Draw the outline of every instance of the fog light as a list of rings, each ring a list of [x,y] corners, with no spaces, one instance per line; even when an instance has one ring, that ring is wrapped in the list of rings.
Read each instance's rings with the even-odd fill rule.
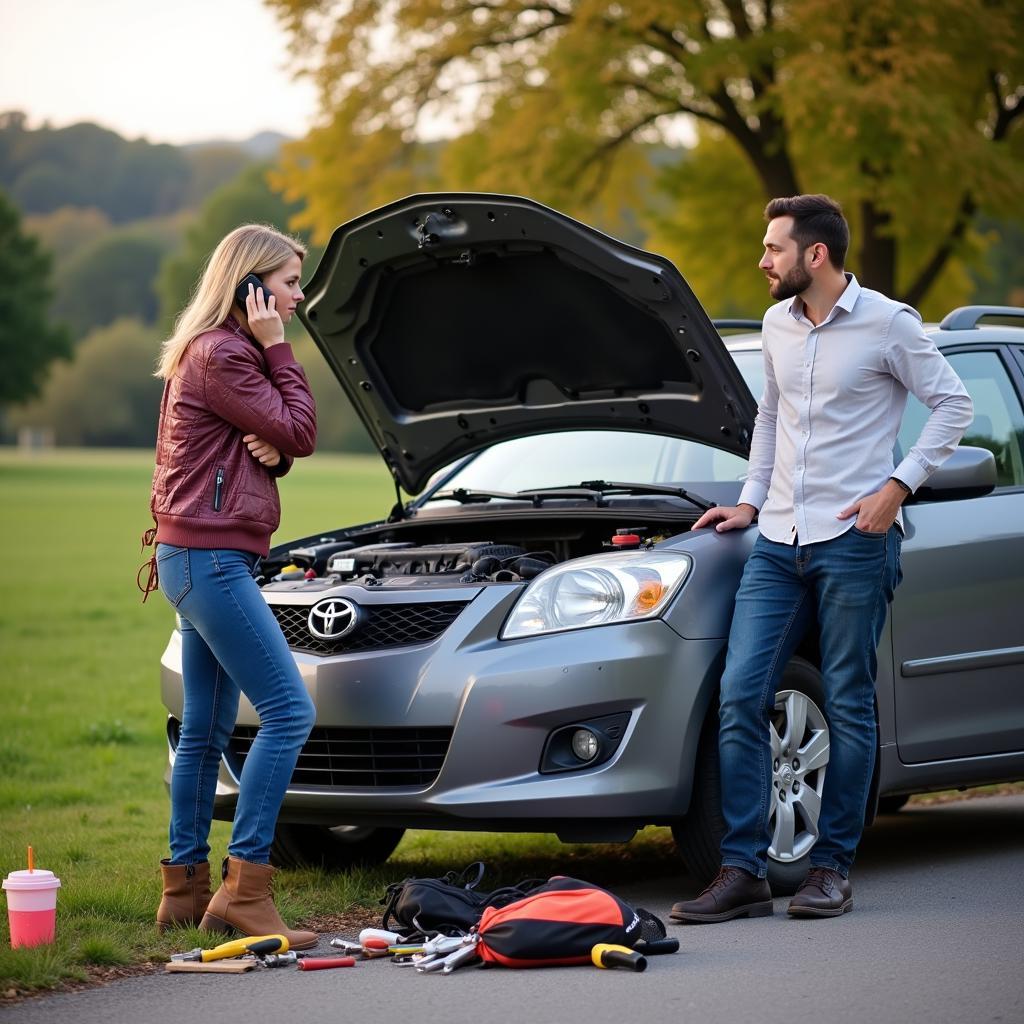
[[[578,729],[573,734],[571,743],[573,754],[583,762],[592,760],[597,755],[599,748],[598,737],[588,729]]]

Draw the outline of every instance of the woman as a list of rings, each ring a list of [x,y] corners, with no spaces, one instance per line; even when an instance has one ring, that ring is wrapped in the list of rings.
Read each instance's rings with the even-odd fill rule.
[[[160,929],[202,921],[199,927],[248,934],[285,934],[291,948],[309,948],[317,943],[316,933],[287,930],[272,901],[269,851],[279,809],[300,750],[314,723],[315,711],[280,629],[252,576],[281,518],[276,479],[288,471],[294,457],[311,455],[315,442],[315,406],[304,374],[283,334],[303,294],[299,284],[304,248],[299,242],[265,226],[248,224],[229,233],[213,252],[196,292],[164,345],[156,375],[164,379],[151,507],[157,526],[146,537],[155,542],[160,587],[181,618],[184,706],[171,783],[170,858],[161,861],[164,887],[157,920]],[[245,762],[221,886],[211,899],[207,845],[220,760],[233,728],[241,691],[259,714],[261,726]],[[257,275],[268,295],[248,283],[243,306],[235,291],[249,274]]]

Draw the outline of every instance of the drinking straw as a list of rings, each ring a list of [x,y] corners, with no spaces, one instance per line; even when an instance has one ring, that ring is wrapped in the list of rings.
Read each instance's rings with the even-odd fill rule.
[[[30,844],[27,849],[28,869],[29,873],[34,873],[34,864],[33,849]]]

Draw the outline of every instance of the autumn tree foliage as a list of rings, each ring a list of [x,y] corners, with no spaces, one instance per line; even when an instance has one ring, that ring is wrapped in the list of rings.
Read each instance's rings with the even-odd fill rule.
[[[319,126],[288,151],[278,182],[307,205],[298,220],[322,241],[339,220],[424,187],[525,193],[573,214],[612,226],[627,210],[643,216],[649,244],[674,257],[702,297],[712,296],[720,309],[765,305],[764,284],[755,272],[765,201],[772,196],[823,190],[841,199],[854,227],[850,264],[866,284],[920,306],[941,279],[945,308],[964,267],[983,248],[973,226],[979,213],[1024,221],[1024,4],[1019,0],[622,0],[268,0],[292,38],[296,63],[318,85],[322,111]],[[653,169],[644,144],[682,139],[696,145],[680,146]],[[457,131],[439,152],[424,143],[443,126]]]

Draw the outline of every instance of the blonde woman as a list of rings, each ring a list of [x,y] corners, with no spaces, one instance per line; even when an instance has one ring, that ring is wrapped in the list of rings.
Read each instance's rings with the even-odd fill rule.
[[[288,471],[294,457],[311,455],[316,440],[315,406],[303,371],[284,338],[284,327],[303,298],[299,282],[305,249],[299,242],[265,225],[247,225],[230,232],[214,250],[192,299],[178,319],[173,335],[164,343],[156,375],[164,380],[151,500],[160,588],[181,618],[184,715],[171,781],[170,857],[162,861],[163,895],[156,920],[161,929],[181,924],[246,934],[286,934],[291,948],[309,948],[318,942],[315,933],[287,930],[273,904],[269,851],[279,809],[301,748],[314,724],[315,712],[279,626],[262,597],[252,575],[281,517],[276,479]],[[262,723],[245,763],[220,889],[210,898],[208,841],[220,758],[234,726],[240,693],[247,695]]]

